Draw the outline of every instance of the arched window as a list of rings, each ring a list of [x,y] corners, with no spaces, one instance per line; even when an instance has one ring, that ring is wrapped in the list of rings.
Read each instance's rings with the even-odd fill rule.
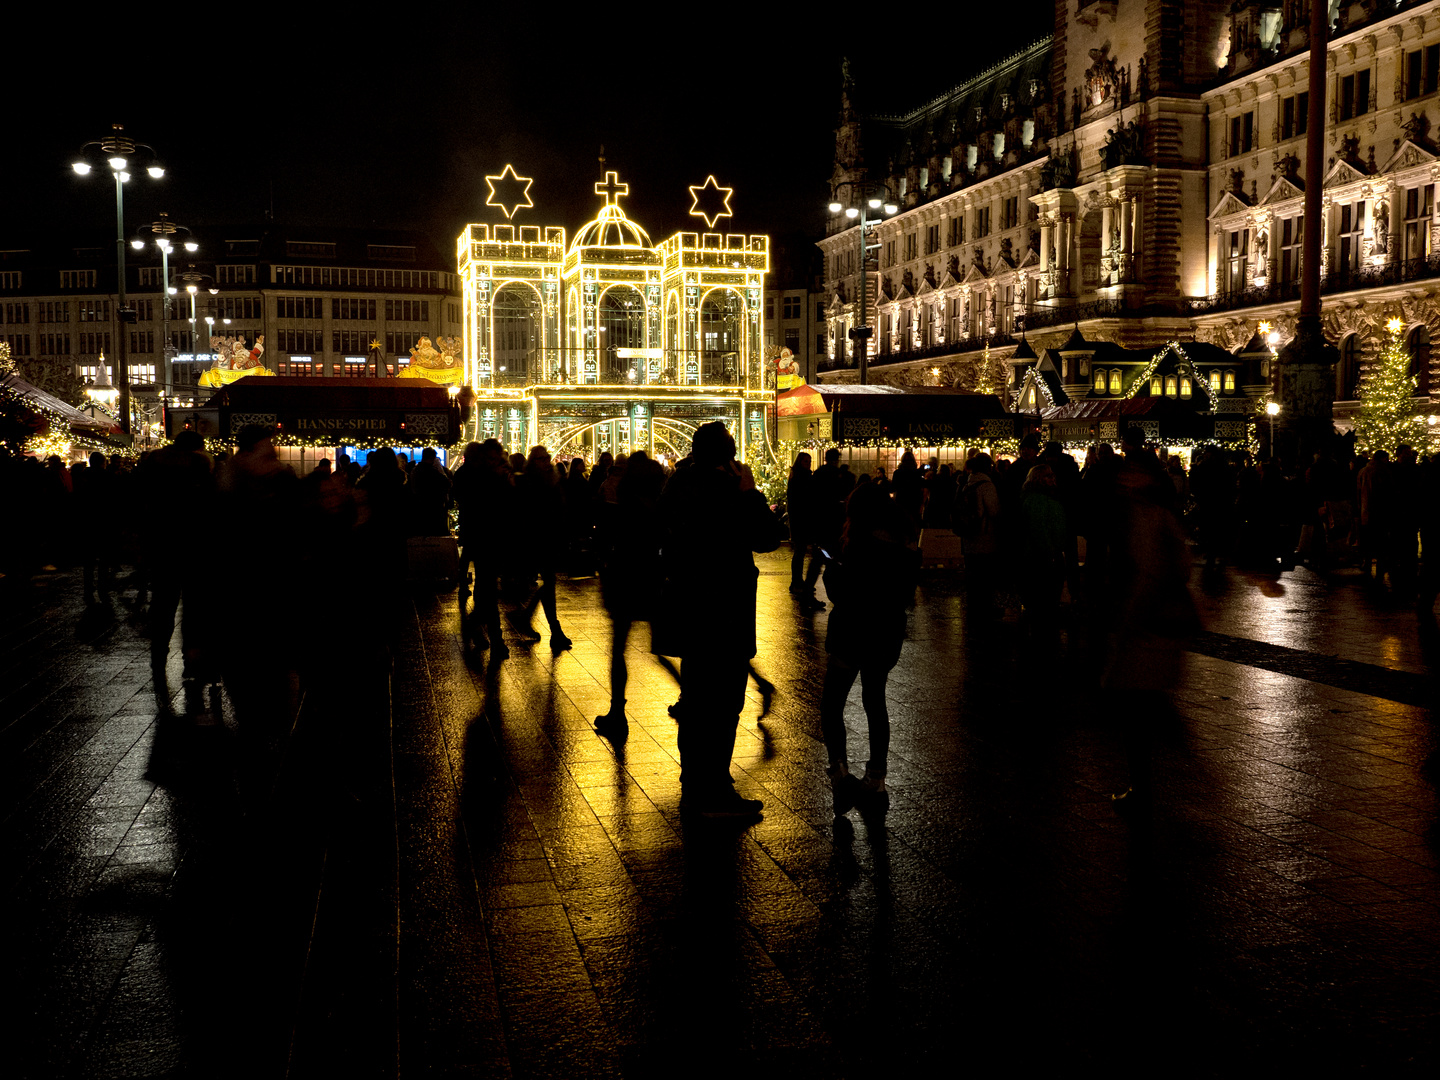
[[[1408,350],[1410,357],[1409,374],[1416,378],[1415,394],[1422,396],[1429,394],[1430,339],[1427,325],[1419,324],[1411,332],[1408,339]]]
[[[1109,389],[1111,394],[1120,394],[1122,391],[1122,373],[1120,369],[1111,369],[1109,375]]]
[[[1357,401],[1360,376],[1358,334],[1351,333],[1344,338],[1339,347],[1340,359],[1336,365],[1335,380],[1335,398],[1339,401]]]
[[[1163,395],[1163,378],[1157,375],[1151,377],[1150,384],[1150,395],[1153,397],[1158,397]]]
[[[1177,380],[1176,376],[1165,376],[1165,394],[1169,397],[1175,397],[1177,392]]]
[[[1094,373],[1093,386],[1094,392],[1102,394],[1106,392],[1106,372],[1102,369],[1095,369]]]
[[[1236,389],[1236,378],[1234,370],[1227,370],[1224,372],[1223,389],[1224,393],[1233,394]]]
[[[1208,379],[1210,388],[1213,392],[1220,392],[1221,388],[1221,372],[1217,369],[1212,369],[1209,373]]]
[[[1192,383],[1190,378],[1186,377],[1180,378],[1179,397],[1186,399],[1192,397]]]

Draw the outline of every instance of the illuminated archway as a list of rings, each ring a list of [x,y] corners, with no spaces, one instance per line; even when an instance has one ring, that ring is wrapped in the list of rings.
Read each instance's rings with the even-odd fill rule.
[[[543,338],[543,300],[537,288],[529,282],[510,280],[498,283],[491,305],[491,354],[495,363],[496,382],[522,385],[527,381],[545,379],[549,373],[544,361]]]
[[[746,335],[746,314],[744,297],[735,289],[721,286],[711,289],[701,297],[699,316],[700,371],[702,385],[742,385],[744,380],[745,360],[748,354]]]
[[[630,285],[612,285],[602,293],[598,307],[601,383],[618,383],[643,381],[646,365],[632,352],[647,348],[646,331],[646,304],[641,291]],[[631,356],[622,354],[631,350]]]

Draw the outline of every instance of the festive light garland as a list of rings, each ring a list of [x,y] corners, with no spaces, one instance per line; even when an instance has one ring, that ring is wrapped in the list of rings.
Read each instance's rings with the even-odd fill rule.
[[[1418,378],[1408,372],[1411,360],[1403,345],[1404,323],[1398,318],[1391,318],[1386,325],[1388,338],[1375,363],[1363,377],[1359,389],[1360,409],[1354,420],[1357,449],[1371,453],[1383,449],[1393,457],[1399,445],[1406,444],[1418,450],[1428,448],[1430,440],[1426,419],[1415,412],[1414,393],[1418,386]]]

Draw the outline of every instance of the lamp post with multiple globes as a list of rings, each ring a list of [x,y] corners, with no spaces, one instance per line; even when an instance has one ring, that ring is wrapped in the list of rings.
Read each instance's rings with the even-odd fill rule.
[[[163,371],[161,381],[164,395],[167,400],[173,395],[173,369],[172,365],[174,352],[169,333],[169,321],[171,309],[171,296],[178,292],[170,283],[168,259],[175,238],[182,233],[187,237],[182,242],[186,252],[195,254],[199,246],[191,237],[192,233],[187,227],[171,222],[163,211],[158,220],[140,228],[140,234],[149,233],[162,256],[162,280],[164,292],[162,302],[162,359]],[[139,252],[144,249],[146,242],[141,235],[131,241],[132,248]]]
[[[858,380],[861,385],[868,383],[868,343],[873,331],[867,324],[867,276],[869,253],[880,245],[867,243],[870,228],[884,218],[870,219],[866,212],[883,210],[886,217],[896,214],[898,208],[886,184],[872,181],[845,181],[835,186],[828,208],[833,215],[842,215],[853,222],[858,218],[860,256],[859,263],[860,283],[859,287],[858,326],[850,328],[849,338],[856,343]],[[857,204],[847,206],[839,200],[839,191],[847,187],[851,188],[851,196]]]
[[[89,175],[93,165],[85,157],[98,149],[114,176],[116,201],[116,225],[119,347],[116,365],[116,379],[120,403],[120,422],[122,430],[127,435],[131,433],[129,372],[126,345],[126,325],[133,321],[133,314],[127,307],[125,265],[125,243],[123,219],[123,185],[132,178],[128,170],[130,159],[138,153],[149,158],[151,162],[146,171],[154,179],[164,176],[164,170],[158,163],[156,152],[148,145],[134,141],[124,134],[123,125],[115,124],[104,138],[86,143],[71,168],[80,176]]]

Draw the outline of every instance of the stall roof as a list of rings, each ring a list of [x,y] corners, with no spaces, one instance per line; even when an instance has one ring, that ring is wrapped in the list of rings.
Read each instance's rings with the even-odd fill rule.
[[[15,374],[0,379],[0,386],[14,394],[19,400],[32,402],[38,407],[55,415],[73,429],[80,429],[97,434],[107,434],[119,431],[115,420],[107,415],[103,420],[84,411],[37,387]]]

